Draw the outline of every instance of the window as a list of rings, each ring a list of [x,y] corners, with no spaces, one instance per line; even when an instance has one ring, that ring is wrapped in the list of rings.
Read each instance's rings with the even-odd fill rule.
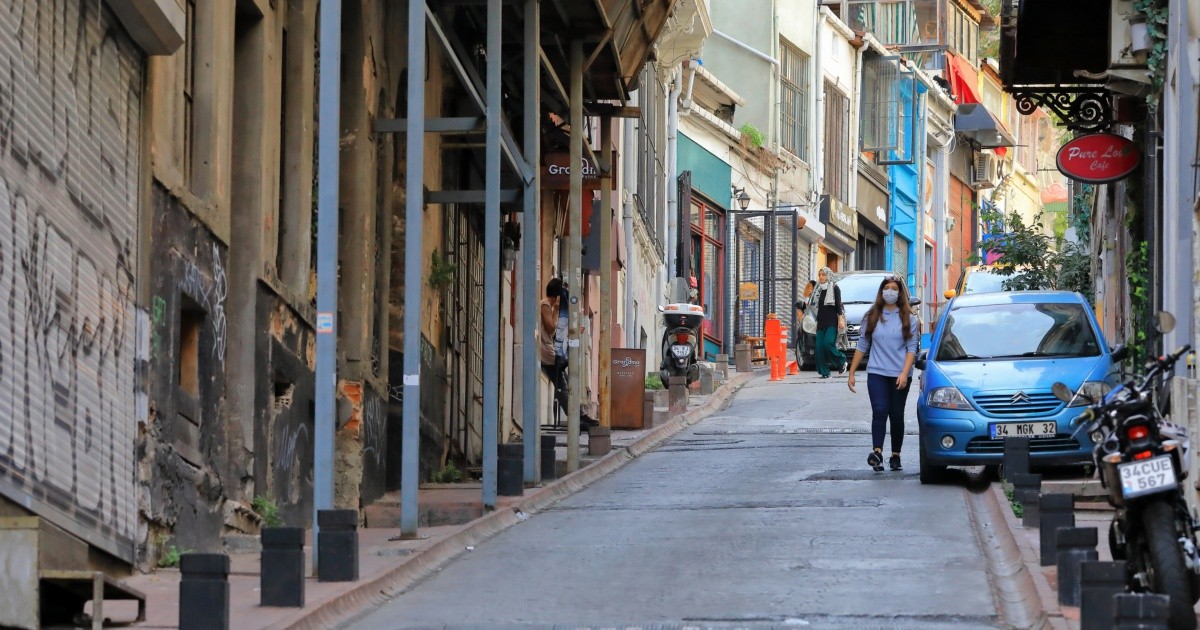
[[[705,337],[718,343],[722,329],[724,310],[723,306],[724,276],[725,265],[723,260],[725,219],[724,211],[699,199],[693,190],[691,214],[693,218],[691,222],[692,241],[691,246],[692,268],[696,278],[698,293],[698,303],[704,307],[706,316],[703,327]]]
[[[851,153],[849,133],[850,119],[850,99],[827,81],[825,85],[825,131],[824,178],[824,192],[845,203],[849,203],[849,189]]]
[[[939,361],[978,360],[1004,358],[1033,359],[1059,357],[1092,357],[1101,354],[1098,341],[1082,306],[1068,303],[1026,303],[958,308],[948,313],[942,339],[936,355]]]
[[[950,33],[948,43],[952,49],[970,61],[974,65],[978,65],[978,24],[958,6],[951,6],[951,14],[949,22]]]
[[[192,181],[192,159],[194,148],[194,110],[196,47],[196,13],[195,0],[187,0],[185,14],[185,39],[182,58],[182,110],[180,153],[181,162],[180,167],[185,186],[190,186]]]
[[[660,221],[658,211],[665,198],[664,182],[661,175],[665,170],[665,158],[661,149],[665,146],[666,120],[666,92],[655,76],[652,63],[644,68],[638,95],[640,113],[637,124],[638,143],[636,192],[635,198],[641,219],[655,243],[660,243]]]
[[[205,316],[203,309],[193,300],[186,296],[181,296],[180,303],[177,385],[181,390],[194,397],[198,397],[200,393],[200,342]]]
[[[809,160],[808,134],[809,100],[808,88],[809,84],[809,57],[793,45],[785,41],[781,41],[781,144],[784,149],[804,160]]]

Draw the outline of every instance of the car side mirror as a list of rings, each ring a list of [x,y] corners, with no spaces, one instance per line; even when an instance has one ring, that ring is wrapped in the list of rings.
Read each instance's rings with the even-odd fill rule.
[[[917,306],[921,304],[923,302],[918,298],[911,298],[910,301],[910,305],[913,306]]]
[[[1125,360],[1129,355],[1129,351],[1128,347],[1122,344],[1111,351],[1112,360],[1119,362]]]
[[[948,300],[955,298],[957,295],[957,291],[954,289],[950,289],[945,291],[943,295]]]
[[[1166,334],[1172,332],[1176,325],[1176,318],[1170,313],[1165,311],[1161,311],[1156,314],[1154,329],[1161,334]]]
[[[914,365],[917,369],[924,371],[926,369],[927,361],[927,351],[923,351],[918,354],[915,360]]]

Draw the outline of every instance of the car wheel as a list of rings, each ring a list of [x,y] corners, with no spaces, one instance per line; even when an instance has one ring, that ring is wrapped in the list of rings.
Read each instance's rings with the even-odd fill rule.
[[[943,479],[947,467],[943,465],[934,465],[929,460],[924,442],[919,440],[919,479],[922,484],[933,484],[938,483]]]

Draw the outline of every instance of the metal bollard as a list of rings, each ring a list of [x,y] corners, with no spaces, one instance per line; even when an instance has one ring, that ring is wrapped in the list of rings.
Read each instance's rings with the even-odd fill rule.
[[[304,545],[305,529],[297,527],[264,527],[261,533],[262,549],[261,553],[260,594],[260,605],[280,607],[304,607],[305,599],[305,566]]]
[[[751,346],[747,343],[735,344],[735,365],[736,371],[740,373],[745,372],[749,372],[752,370],[751,355]]]
[[[1166,595],[1147,593],[1121,593],[1114,596],[1112,605],[1113,617],[1113,630],[1169,630],[1169,620],[1170,598]]]
[[[1023,507],[1022,524],[1026,527],[1037,527],[1040,507],[1041,474],[1014,474],[1014,500],[1019,501]]]
[[[672,414],[680,414],[686,412],[688,407],[688,395],[687,382],[685,377],[674,376],[669,378],[669,412]]]
[[[1075,527],[1074,502],[1073,494],[1055,494],[1041,495],[1039,508],[1040,566],[1050,566],[1055,564],[1057,560],[1057,552],[1056,529],[1060,527]]]
[[[497,477],[497,495],[502,496],[519,496],[523,494],[523,464],[524,448],[521,442],[498,444]]]
[[[1056,530],[1058,598],[1060,605],[1071,606],[1081,606],[1081,581],[1080,564],[1085,561],[1093,561],[1098,559],[1097,544],[1097,527],[1061,527]]]
[[[540,435],[541,477],[543,481],[555,479],[556,475],[556,436],[552,435]]]
[[[1015,474],[1026,474],[1030,472],[1029,465],[1030,442],[1028,437],[1005,437],[1003,443],[1003,460],[1004,480],[1013,484]]]
[[[228,581],[230,569],[230,558],[224,554],[193,553],[183,555],[180,560],[181,579],[179,589],[179,629],[184,630],[223,630],[230,628],[230,587]]]
[[[319,530],[317,543],[318,577],[319,582],[334,582],[357,581],[359,577],[358,536],[358,511],[353,509],[318,510],[318,524]]]
[[[1080,564],[1080,579],[1081,591],[1080,606],[1081,610],[1080,627],[1092,630],[1111,630],[1114,621],[1112,608],[1114,595],[1125,592],[1126,563],[1122,561],[1111,562],[1085,561]]]

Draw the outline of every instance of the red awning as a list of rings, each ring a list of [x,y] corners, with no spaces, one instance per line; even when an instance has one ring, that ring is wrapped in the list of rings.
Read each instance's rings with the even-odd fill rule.
[[[956,104],[982,103],[975,90],[978,79],[978,72],[969,61],[952,53],[946,53],[948,78]]]

